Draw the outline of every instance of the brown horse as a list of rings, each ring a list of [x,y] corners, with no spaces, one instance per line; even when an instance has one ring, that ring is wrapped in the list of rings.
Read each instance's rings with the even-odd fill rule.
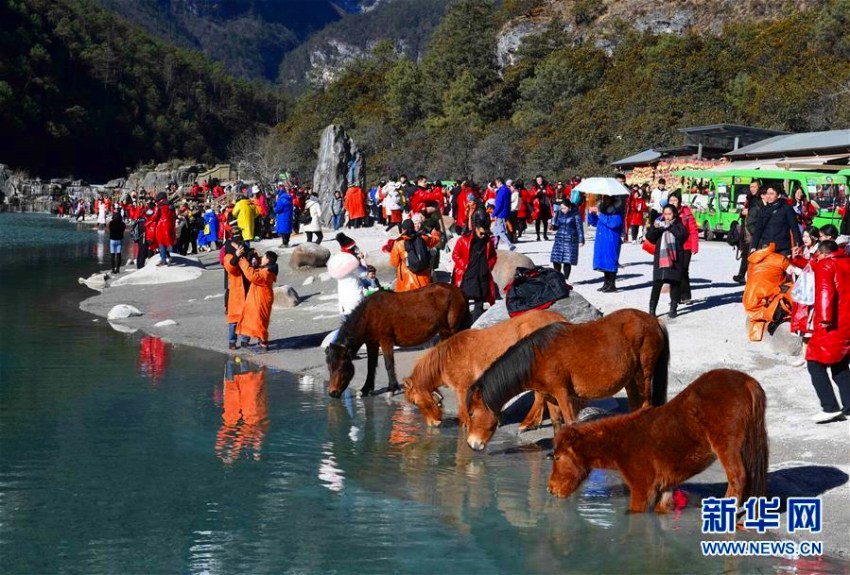
[[[368,355],[366,380],[361,392],[362,396],[373,393],[379,346],[383,354],[389,380],[389,391],[394,392],[399,390],[399,385],[396,377],[393,352],[394,346],[409,347],[425,343],[438,334],[444,340],[472,324],[467,301],[460,288],[444,283],[434,283],[416,290],[404,292],[380,291],[368,297],[356,307],[342,325],[336,340],[326,349],[326,361],[330,375],[329,392],[330,397],[340,397],[354,376],[353,358],[362,345],[366,345]]]
[[[440,343],[421,357],[415,365],[410,376],[404,379],[404,391],[406,399],[418,407],[429,426],[439,426],[442,421],[442,396],[437,390],[443,384],[455,389],[458,399],[458,413],[460,424],[467,425],[466,397],[468,387],[480,376],[489,365],[520,339],[546,325],[558,322],[566,322],[565,318],[558,313],[541,310],[533,310],[487,328],[466,330]],[[524,429],[542,417],[543,402],[537,402],[520,427]]]
[[[576,419],[572,403],[573,399],[595,399],[612,396],[625,387],[632,412],[643,405],[662,405],[666,400],[669,354],[669,341],[666,331],[653,315],[634,309],[618,310],[596,321],[580,324],[552,324],[541,328],[512,346],[469,387],[466,400],[470,423],[467,443],[475,450],[483,449],[498,425],[501,408],[510,399],[525,390],[531,389],[556,402],[568,424]]]
[[[768,459],[768,443],[765,422],[765,393],[756,380],[739,371],[720,369],[707,372],[693,382],[666,405],[656,408],[645,408],[633,413],[565,427],[556,437],[553,469],[548,486],[549,492],[559,497],[567,497],[576,490],[594,468],[616,469],[621,473],[631,493],[629,512],[644,512],[652,505],[657,513],[669,511],[673,487],[706,469],[718,457],[729,479],[725,497],[737,497],[739,506],[750,496],[765,496]]]

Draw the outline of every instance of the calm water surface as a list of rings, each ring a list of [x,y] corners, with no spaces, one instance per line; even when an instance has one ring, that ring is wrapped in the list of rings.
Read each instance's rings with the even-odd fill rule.
[[[77,303],[92,293],[75,280],[107,265],[104,235],[41,216],[0,215],[0,313],[4,329],[0,333],[0,573],[426,573],[764,573],[843,572],[832,563],[704,559],[699,554],[699,511],[691,508],[679,516],[625,515],[627,498],[616,476],[594,472],[579,496],[563,502],[545,493],[551,466],[540,449],[502,449],[497,441],[488,454],[473,454],[460,439],[457,428],[427,431],[416,411],[381,398],[329,400],[323,382],[258,369],[245,360],[237,362],[217,354],[167,344],[142,334],[121,334],[77,309]]]

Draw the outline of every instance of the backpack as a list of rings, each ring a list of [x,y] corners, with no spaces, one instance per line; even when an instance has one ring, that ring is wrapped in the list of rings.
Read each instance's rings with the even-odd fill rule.
[[[138,218],[134,223],[131,228],[130,235],[132,241],[137,242],[141,240],[145,237],[145,218]]]
[[[738,246],[741,238],[740,222],[732,222],[729,231],[726,236],[726,241],[729,245],[733,247]]]
[[[562,273],[547,267],[538,266],[532,269],[517,267],[514,279],[506,287],[506,307],[509,315],[513,317],[527,311],[538,309],[546,309],[559,300],[568,297],[570,290]]]
[[[420,235],[416,235],[411,239],[405,240],[406,264],[409,270],[414,273],[421,273],[427,271],[430,267],[431,259],[431,255],[424,240]]]
[[[310,212],[311,205],[305,207],[299,215],[299,222],[304,225],[309,225],[312,221],[312,216]]]

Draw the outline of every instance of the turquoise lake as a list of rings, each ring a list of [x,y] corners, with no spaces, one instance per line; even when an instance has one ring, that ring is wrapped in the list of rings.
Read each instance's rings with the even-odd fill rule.
[[[700,553],[700,513],[695,507],[667,516],[625,514],[628,495],[615,474],[594,473],[577,496],[559,501],[545,491],[551,465],[543,448],[494,448],[483,454],[471,452],[456,429],[426,430],[416,409],[381,398],[330,400],[324,381],[270,371],[211,352],[166,344],[142,333],[124,334],[78,309],[78,302],[94,293],[76,280],[109,266],[104,235],[44,216],[0,214],[0,314],[3,326],[0,338],[0,573],[169,574],[389,573],[442,574],[587,573],[840,573],[845,567],[825,561],[810,563],[783,560],[705,559]]]

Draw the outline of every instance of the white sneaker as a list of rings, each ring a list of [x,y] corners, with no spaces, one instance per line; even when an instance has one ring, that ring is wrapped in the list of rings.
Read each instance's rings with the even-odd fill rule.
[[[793,367],[800,367],[805,366],[807,362],[806,361],[804,357],[800,357],[792,361],[790,365]]]
[[[821,411],[812,417],[812,421],[819,424],[826,423],[841,421],[846,420],[846,417],[842,411],[833,412],[829,412]]]

